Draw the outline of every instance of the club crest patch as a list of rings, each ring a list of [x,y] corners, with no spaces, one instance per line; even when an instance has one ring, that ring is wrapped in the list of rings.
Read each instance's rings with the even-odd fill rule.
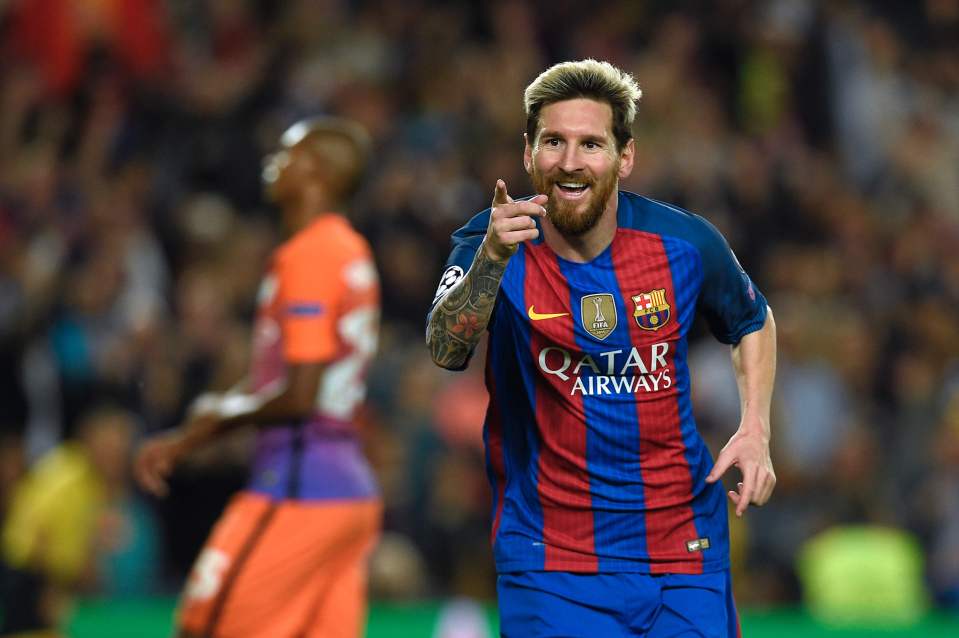
[[[634,317],[639,327],[645,330],[655,331],[659,329],[669,321],[670,315],[670,306],[665,299],[665,289],[656,289],[651,291],[632,296],[632,300],[635,304]]]
[[[617,325],[617,314],[616,305],[612,294],[606,293],[597,293],[581,297],[581,318],[584,329],[590,334],[598,339],[603,340],[613,332]]]

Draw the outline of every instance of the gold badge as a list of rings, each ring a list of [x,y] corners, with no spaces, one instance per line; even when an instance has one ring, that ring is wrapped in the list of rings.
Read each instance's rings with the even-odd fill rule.
[[[632,296],[632,300],[635,304],[634,317],[637,323],[642,329],[652,331],[657,330],[668,322],[670,315],[670,307],[665,298],[665,289],[658,289]]]
[[[614,331],[617,325],[617,314],[616,305],[612,294],[606,293],[598,293],[581,297],[581,314],[583,326],[590,334],[598,339],[603,340]]]

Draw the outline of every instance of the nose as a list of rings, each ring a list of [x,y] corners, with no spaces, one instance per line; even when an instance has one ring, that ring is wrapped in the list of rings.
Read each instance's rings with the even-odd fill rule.
[[[573,173],[582,170],[584,166],[580,152],[579,145],[575,144],[567,144],[564,149],[559,164],[560,168],[567,173]]]

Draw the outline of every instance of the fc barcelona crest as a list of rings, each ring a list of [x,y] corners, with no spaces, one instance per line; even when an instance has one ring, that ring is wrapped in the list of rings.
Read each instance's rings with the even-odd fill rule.
[[[583,326],[590,334],[598,339],[603,340],[614,331],[617,325],[617,313],[613,295],[608,293],[598,293],[581,297],[581,314]]]
[[[667,323],[670,317],[670,307],[665,298],[665,289],[657,289],[631,297],[635,304],[634,317],[640,328],[653,331],[657,330]]]

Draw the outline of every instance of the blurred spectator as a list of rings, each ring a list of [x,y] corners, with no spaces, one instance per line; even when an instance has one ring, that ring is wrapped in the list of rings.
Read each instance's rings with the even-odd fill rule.
[[[929,575],[933,591],[939,602],[954,608],[959,607],[959,388],[953,387],[935,433],[928,442],[927,456],[933,461],[931,467],[923,470],[924,477],[919,484],[916,521],[921,522],[920,529],[927,540],[930,552]]]
[[[132,79],[143,81],[156,78],[166,61],[164,4],[156,0],[127,0],[120,2],[73,3],[66,0],[30,0],[10,3],[11,38],[13,51],[32,63],[41,73],[47,90],[54,96],[62,97],[77,89],[96,65],[100,56],[106,56]]]
[[[129,414],[112,407],[98,407],[85,414],[79,423],[75,438],[62,443],[41,458],[17,484],[2,528],[3,596],[0,633],[57,630],[67,618],[73,597],[78,593],[95,591],[100,588],[110,591],[113,584],[103,580],[116,575],[116,570],[101,568],[117,561],[135,546],[149,544],[154,536],[130,505],[129,456],[136,425]],[[150,568],[155,556],[140,553],[134,580],[149,583],[157,575]]]

